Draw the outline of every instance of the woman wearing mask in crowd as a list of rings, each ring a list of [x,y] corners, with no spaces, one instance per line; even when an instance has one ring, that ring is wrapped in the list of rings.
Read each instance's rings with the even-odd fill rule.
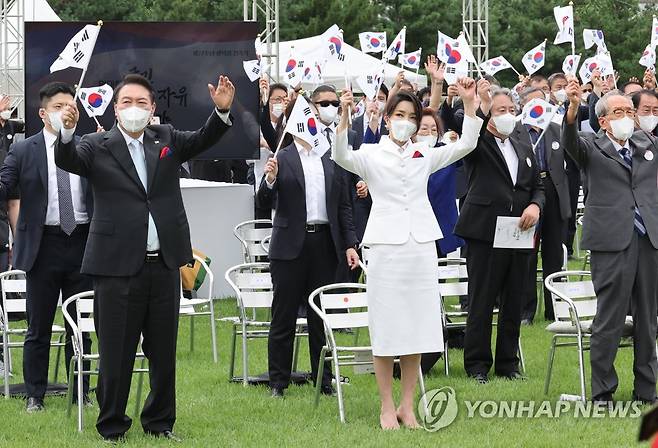
[[[289,100],[288,95],[288,90],[285,85],[277,83],[270,85],[266,78],[262,78],[259,83],[261,92],[267,92],[267,102],[262,104],[261,119],[260,121],[261,131],[265,140],[272,151],[276,148],[276,131],[277,122],[284,112],[287,106]],[[257,179],[255,184],[259,185],[260,179]]]
[[[342,116],[337,131],[336,143],[332,149],[334,161],[365,180],[372,195],[373,205],[362,243],[370,247],[367,275],[369,326],[375,371],[381,402],[380,424],[383,429],[398,429],[401,424],[410,428],[419,428],[414,413],[413,400],[422,353],[442,352],[444,347],[441,325],[441,306],[439,300],[437,258],[435,243],[442,235],[427,196],[427,185],[430,174],[457,161],[475,148],[483,121],[475,115],[475,82],[469,78],[461,78],[458,82],[458,92],[464,101],[465,115],[462,138],[456,143],[447,145],[441,150],[430,148],[426,142],[413,143],[411,139],[420,126],[422,111],[421,103],[415,95],[401,91],[390,97],[385,110],[384,117],[390,136],[381,138],[380,144],[363,145],[359,151],[350,151],[347,142],[347,116]],[[393,360],[400,355],[402,391],[400,405],[396,410],[392,395]],[[353,107],[352,93],[348,91],[341,98],[343,108]]]
[[[436,245],[438,257],[442,258],[464,245],[464,240],[454,235],[453,231],[457,220],[458,214],[456,203],[456,169],[462,162],[458,161],[433,173],[429,178],[427,192],[429,200],[443,235],[442,239],[436,241]],[[422,116],[418,132],[414,138],[414,142],[426,142],[430,148],[441,151],[443,146],[454,142],[457,138],[456,132],[450,131],[444,134],[442,125],[438,116],[433,109],[425,108],[422,112]]]

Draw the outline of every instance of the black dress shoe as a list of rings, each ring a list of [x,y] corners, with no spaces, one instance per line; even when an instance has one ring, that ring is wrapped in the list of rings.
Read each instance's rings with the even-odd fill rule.
[[[521,325],[526,326],[532,325],[533,323],[532,319],[525,318],[520,321]]]
[[[274,398],[283,398],[284,396],[284,389],[279,387],[272,387],[271,390],[271,397]]]
[[[467,375],[471,378],[475,379],[476,382],[480,384],[487,384],[489,380],[487,374],[481,373],[476,373]]]
[[[320,393],[327,396],[331,396],[333,397],[337,395],[336,391],[332,385],[323,385],[322,384]]]
[[[113,436],[103,437],[103,442],[107,444],[113,445],[117,445],[125,442],[125,437],[122,433],[122,435],[117,435]]]
[[[655,397],[655,396],[651,399],[640,398],[635,392],[633,392],[632,397],[633,401],[635,401],[639,402],[643,405],[654,405],[658,402],[658,398]]]
[[[506,374],[499,375],[499,376],[508,380],[515,381],[523,381],[527,380],[527,378],[517,371],[513,371],[513,372]]]
[[[43,398],[32,397],[28,397],[26,404],[26,411],[29,413],[33,413],[41,411],[45,409],[44,401]]]
[[[161,432],[158,432],[146,431],[146,433],[154,437],[167,439],[172,442],[183,442],[181,441],[183,440],[170,430],[165,430]]]
[[[601,406],[610,406],[614,404],[613,398],[613,394],[611,393],[604,393],[596,396],[592,398],[592,400],[593,404]]]

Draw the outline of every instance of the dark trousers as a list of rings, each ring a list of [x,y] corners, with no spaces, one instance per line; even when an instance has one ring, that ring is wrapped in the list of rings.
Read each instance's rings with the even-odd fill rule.
[[[468,311],[464,343],[464,364],[467,374],[472,375],[479,373],[487,374],[493,364],[491,341],[493,309],[498,296],[500,301],[499,309],[494,370],[496,374],[505,375],[518,371],[518,341],[520,330],[521,311],[530,265],[530,250],[494,249],[491,242],[468,239],[467,243],[468,247],[467,269],[469,274],[469,293]]]
[[[80,270],[88,232],[88,225],[79,225],[69,237],[58,228],[47,226],[44,230],[38,254],[31,270],[26,273],[26,284],[27,298],[26,303],[28,330],[24,343],[23,372],[27,396],[41,398],[45,395],[48,379],[50,346],[52,335],[52,327],[61,290],[62,301],[73,295],[91,289],[92,283],[90,278],[81,274]],[[65,357],[67,372],[73,353],[71,342],[71,328],[66,324],[66,336]],[[87,354],[91,350],[91,339],[87,333],[83,340],[83,348]],[[83,389],[86,394],[89,388],[89,378],[86,374],[83,378]],[[71,307],[68,311],[75,316],[75,308]],[[88,362],[84,367],[89,368]]]
[[[326,230],[314,233],[306,233],[303,247],[299,256],[293,260],[271,260],[270,264],[273,289],[272,317],[268,343],[269,378],[271,387],[286,388],[290,382],[297,313],[299,306],[307,306],[308,296],[317,288],[334,282],[337,268],[336,251],[327,225]],[[307,313],[308,325],[310,361],[313,379],[316,379],[321,348],[325,343],[325,338],[322,320],[315,312],[309,309]],[[329,363],[325,363],[322,385],[331,385],[332,374]]]
[[[611,252],[591,251],[592,279],[597,297],[597,312],[593,322],[590,350],[592,385],[592,397],[615,392],[618,385],[618,379],[614,364],[628,309],[630,305],[634,326],[633,340],[634,357],[633,366],[635,395],[644,400],[653,400],[656,396],[656,379],[658,372],[658,364],[656,354],[656,347],[658,276],[658,252],[646,236],[639,236],[635,231],[630,246],[623,251]]]
[[[565,238],[567,221],[562,219],[557,192],[550,178],[545,178],[544,182],[546,199],[538,227],[539,231],[538,236],[541,242],[543,279],[545,280],[547,276],[561,270],[563,259],[562,245]],[[522,314],[522,319],[534,320],[537,304],[536,272],[538,261],[538,248],[531,253],[527,296],[527,301]],[[548,320],[555,320],[550,292],[544,287],[544,317]]]
[[[566,153],[565,155],[565,159],[567,163],[567,175],[569,187],[569,191],[571,210],[571,217],[568,221],[567,232],[565,243],[569,255],[573,255],[573,245],[577,230],[576,213],[581,182],[579,169]]]
[[[125,412],[130,389],[136,350],[141,334],[143,338],[142,349],[149,362],[150,391],[141,413],[141,423],[144,431],[158,433],[172,429],[175,421],[175,392],[176,346],[180,300],[180,275],[178,270],[169,270],[159,258],[145,263],[137,274],[129,277],[94,277],[95,303],[94,315],[99,343],[100,360],[98,386],[96,393],[100,410],[96,426],[99,433],[104,437],[116,437],[125,433],[131,426],[131,420]]]

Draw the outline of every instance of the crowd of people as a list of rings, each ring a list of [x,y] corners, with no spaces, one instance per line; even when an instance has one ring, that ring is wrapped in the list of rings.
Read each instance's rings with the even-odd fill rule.
[[[590,85],[562,73],[521,77],[516,85],[505,88],[494,77],[464,78],[445,88],[444,65],[431,55],[425,64],[430,86],[419,89],[400,73],[391,86],[382,84],[375,98],[356,100],[352,90],[321,84],[308,91],[261,79],[260,160],[192,162],[192,177],[254,183],[256,218],[272,218],[269,258],[274,294],[268,352],[270,395],[282,398],[290,382],[296,321],[312,290],[329,283],[360,280],[359,261],[368,247],[369,329],[381,402],[380,424],[383,429],[417,428],[413,399],[423,354],[445,351],[436,261],[459,249],[467,261],[469,291],[459,302],[468,315],[464,337],[465,373],[477,383],[488,383],[490,373],[514,381],[525,380],[519,369],[518,344],[521,325],[554,318],[550,292],[544,291],[544,316],[537,316],[536,271],[540,252],[544,277],[561,270],[564,244],[571,257],[576,233],[575,210],[581,184],[586,196],[582,247],[591,251],[592,278],[599,303],[591,337],[592,400],[610,404],[619,382],[613,365],[627,313],[634,321],[634,399],[656,403],[656,327],[658,280],[658,169],[656,76],[650,70],[616,88],[619,80],[595,71]],[[93,288],[101,363],[96,396],[100,410],[96,429],[107,440],[121,440],[132,424],[125,412],[135,351],[141,333],[150,368],[151,390],[140,419],[145,432],[175,440],[175,360],[179,291],[179,268],[192,259],[188,226],[178,183],[181,165],[216,143],[231,125],[230,110],[235,90],[228,77],[208,87],[213,111],[198,132],[181,132],[168,125],[150,125],[156,107],[153,86],[141,75],[127,75],[114,92],[115,127],[79,138],[74,134],[79,115],[72,86],[57,81],[40,90],[41,132],[14,144],[23,124],[8,118],[8,99],[0,100],[1,152],[0,197],[9,203],[0,208],[0,271],[12,266],[27,272],[27,333],[23,366],[28,413],[44,409],[51,330],[58,299]],[[317,130],[328,140],[330,150],[323,151],[284,131],[299,95],[305,96],[317,119]],[[520,230],[536,229],[534,249],[494,248],[496,221],[500,217],[517,217]],[[522,108],[537,97],[556,105],[557,111],[546,131],[520,122]],[[308,311],[310,366],[316,379],[324,337],[322,320]],[[403,393],[397,409],[392,396],[393,361],[399,356]],[[331,368],[324,366],[321,393],[333,396]],[[491,346],[493,308],[499,308],[495,354]],[[10,261],[8,239],[10,223],[15,242]],[[90,404],[88,379],[84,379],[85,402]]]

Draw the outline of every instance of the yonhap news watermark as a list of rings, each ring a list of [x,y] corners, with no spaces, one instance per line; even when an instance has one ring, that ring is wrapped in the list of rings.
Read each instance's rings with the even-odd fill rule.
[[[558,401],[540,400],[513,400],[507,401],[485,400],[464,400],[459,403],[454,389],[446,386],[439,389],[433,389],[426,392],[421,398],[418,404],[418,411],[422,425],[427,431],[434,432],[451,425],[456,419],[460,411],[466,419],[475,418],[494,419],[499,418],[510,419],[508,418],[531,419],[570,417],[577,418],[639,418],[642,414],[642,403],[635,401],[620,401],[605,405],[595,403],[591,401],[580,401],[562,400]]]

